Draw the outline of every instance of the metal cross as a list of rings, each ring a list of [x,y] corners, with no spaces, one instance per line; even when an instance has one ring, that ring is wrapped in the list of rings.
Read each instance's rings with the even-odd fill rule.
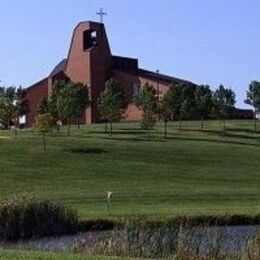
[[[105,12],[104,12],[103,8],[100,8],[99,12],[95,13],[100,16],[100,22],[103,23],[103,17],[108,14]]]

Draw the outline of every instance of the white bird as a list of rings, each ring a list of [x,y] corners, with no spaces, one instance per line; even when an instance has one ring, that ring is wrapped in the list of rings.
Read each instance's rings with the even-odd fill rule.
[[[107,191],[107,200],[110,201],[112,197],[113,193],[111,191]]]

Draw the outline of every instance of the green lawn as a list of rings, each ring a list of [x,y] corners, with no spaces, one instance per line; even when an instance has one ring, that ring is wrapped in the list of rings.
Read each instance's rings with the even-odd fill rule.
[[[43,155],[41,140],[35,138],[34,133],[29,131],[21,131],[15,139],[14,134],[7,131],[0,131],[0,136],[10,135],[13,139],[6,139],[0,138],[0,194],[2,198],[15,192],[35,192],[74,207],[78,209],[81,216],[85,218],[104,218],[122,216],[134,216],[145,215],[151,217],[160,217],[164,218],[183,213],[191,215],[219,213],[260,213],[260,133],[253,133],[253,122],[247,121],[227,121],[228,133],[224,136],[221,131],[221,123],[217,121],[210,121],[205,124],[206,128],[203,132],[199,130],[200,122],[183,122],[183,131],[179,132],[177,123],[171,123],[169,127],[169,137],[166,141],[163,137],[163,125],[157,125],[150,141],[146,139],[146,134],[140,129],[138,124],[116,124],[113,138],[105,135],[103,125],[84,126],[80,131],[73,127],[72,137],[68,137],[63,134],[47,137],[47,154]],[[110,214],[107,210],[105,199],[107,190],[114,192]]]

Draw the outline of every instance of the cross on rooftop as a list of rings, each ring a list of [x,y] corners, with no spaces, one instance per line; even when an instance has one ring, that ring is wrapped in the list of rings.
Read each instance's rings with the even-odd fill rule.
[[[95,13],[100,16],[100,22],[103,23],[103,19],[105,15],[107,15],[106,11],[105,13],[103,9],[104,8],[100,8],[99,12]]]

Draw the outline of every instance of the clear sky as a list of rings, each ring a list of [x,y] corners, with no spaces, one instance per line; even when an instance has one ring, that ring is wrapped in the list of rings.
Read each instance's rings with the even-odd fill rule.
[[[199,84],[209,84],[214,90],[220,83],[235,90],[237,97],[237,107],[246,107],[243,102],[249,82],[253,80],[260,80],[260,0],[109,0],[1,0],[0,5],[0,79],[4,85],[19,85],[28,86],[47,76],[56,64],[67,55],[73,29],[80,21],[89,20],[99,21],[96,12],[102,6],[108,13],[105,22],[108,35],[113,54],[139,58],[140,67],[152,70],[159,69],[163,73],[189,80]]]

